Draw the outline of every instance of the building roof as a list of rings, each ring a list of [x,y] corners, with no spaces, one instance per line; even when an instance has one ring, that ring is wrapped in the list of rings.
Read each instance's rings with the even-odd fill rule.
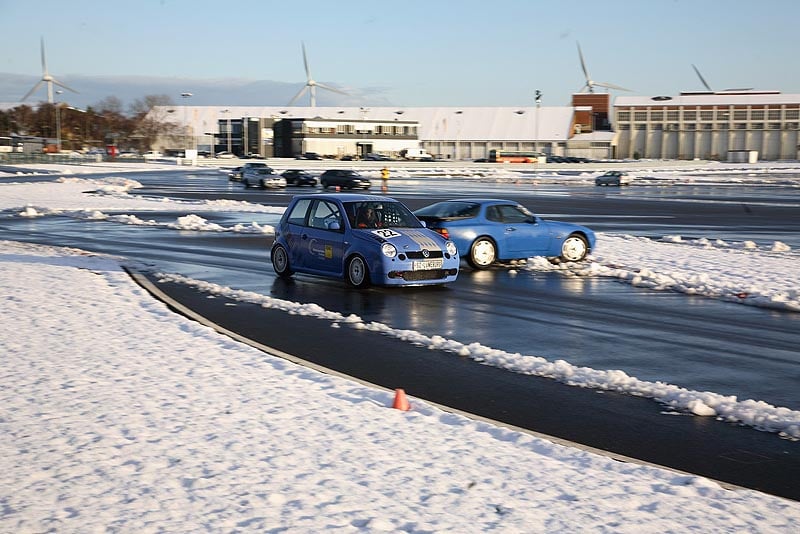
[[[170,111],[171,120],[180,124],[193,124],[196,129],[203,129],[197,133],[217,132],[217,120],[251,117],[283,119],[288,118],[315,118],[349,120],[414,121],[419,122],[419,139],[428,141],[456,140],[460,142],[493,140],[500,141],[533,140],[568,140],[574,110],[571,106],[555,107],[491,107],[317,107],[287,106],[159,106],[157,112]]]
[[[775,91],[721,91],[717,92],[706,92],[684,93],[677,96],[657,96],[653,97],[645,96],[616,96],[614,103],[614,107],[641,107],[686,106],[755,105],[780,105],[789,104],[796,105],[800,104],[800,94],[785,94]]]

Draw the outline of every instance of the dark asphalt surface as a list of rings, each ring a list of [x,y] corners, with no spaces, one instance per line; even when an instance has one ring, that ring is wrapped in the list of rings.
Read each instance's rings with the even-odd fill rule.
[[[552,380],[509,372],[449,353],[420,347],[375,333],[347,327],[332,328],[329,321],[294,315],[220,297],[209,298],[207,294],[181,284],[157,282],[153,276],[143,273],[163,294],[212,322],[247,338],[315,364],[389,389],[402,388],[411,396],[508,424],[620,455],[795,500],[800,500],[800,443],[782,439],[777,435],[717,421],[711,418],[666,414],[662,406],[652,400],[565,385]]]

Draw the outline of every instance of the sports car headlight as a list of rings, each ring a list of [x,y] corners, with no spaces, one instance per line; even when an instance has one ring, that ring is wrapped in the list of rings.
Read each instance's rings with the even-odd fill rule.
[[[393,258],[397,255],[397,250],[395,246],[389,243],[383,243],[381,249],[382,252],[386,257]]]
[[[446,252],[452,256],[455,256],[457,252],[457,248],[455,244],[451,241],[447,241],[446,246]]]

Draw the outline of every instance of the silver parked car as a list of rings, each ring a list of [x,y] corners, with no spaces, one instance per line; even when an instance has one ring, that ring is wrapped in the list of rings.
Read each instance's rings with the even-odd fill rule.
[[[613,170],[605,173],[595,178],[595,186],[615,186],[630,185],[633,180],[632,176],[624,172]]]

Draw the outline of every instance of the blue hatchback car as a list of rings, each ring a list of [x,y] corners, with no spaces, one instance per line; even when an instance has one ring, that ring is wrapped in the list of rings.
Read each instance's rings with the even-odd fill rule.
[[[473,268],[484,269],[499,261],[516,260],[536,256],[543,256],[555,261],[577,262],[583,260],[595,246],[595,235],[592,230],[576,224],[545,220],[535,215],[517,202],[497,199],[461,199],[439,202],[415,211],[415,215],[429,227],[456,243],[459,253]]]
[[[338,193],[299,195],[293,198],[278,225],[271,254],[274,270],[280,277],[289,277],[295,272],[339,278],[356,288],[363,288],[372,284],[389,286],[446,284],[456,280],[460,261],[456,245],[438,233],[426,228],[403,203],[388,197],[359,194]]]

